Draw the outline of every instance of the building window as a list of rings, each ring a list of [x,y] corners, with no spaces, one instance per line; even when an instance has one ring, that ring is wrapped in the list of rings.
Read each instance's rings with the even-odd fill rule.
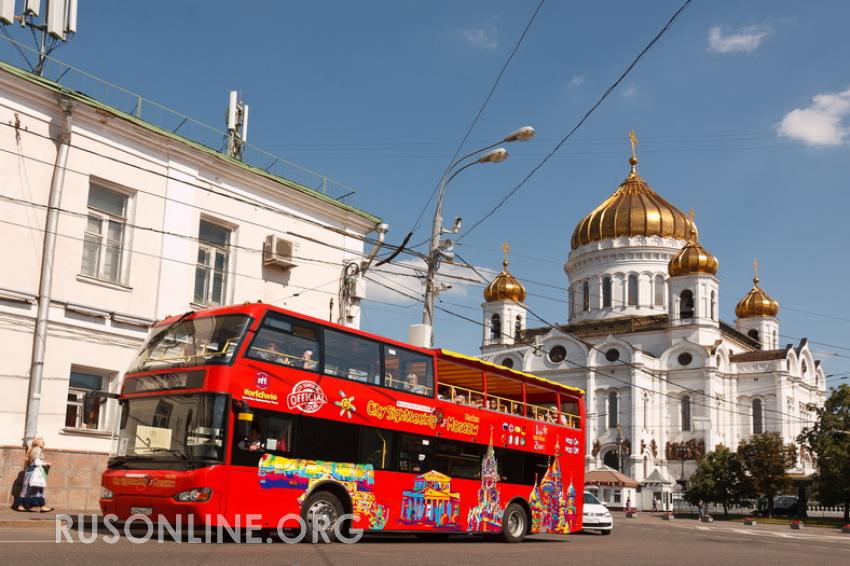
[[[691,354],[687,352],[682,352],[678,357],[678,363],[682,366],[688,366],[694,360]]]
[[[762,401],[759,399],[754,399],[752,402],[753,434],[759,434],[763,433],[763,414]]]
[[[511,357],[507,357],[502,360],[501,365],[508,368],[513,368],[514,366],[514,361]]]
[[[582,309],[586,312],[590,310],[590,293],[589,282],[585,281],[582,286]]]
[[[716,301],[716,295],[715,291],[712,291],[710,297],[711,297],[710,308],[710,315],[712,320],[715,321],[717,320]]]
[[[499,314],[493,314],[491,318],[490,333],[490,337],[492,341],[499,341],[501,338],[501,318]]]
[[[208,305],[220,305],[226,302],[225,298],[229,257],[230,230],[202,219],[200,222],[198,255],[195,278],[194,303]]]
[[[615,348],[609,348],[605,353],[605,357],[607,361],[612,362],[619,360],[620,355],[619,351]]]
[[[619,424],[619,403],[618,394],[615,390],[609,393],[608,400],[608,429],[615,429]]]
[[[692,291],[685,289],[680,296],[680,319],[689,319],[694,317],[694,297]]]
[[[515,319],[514,332],[514,336],[517,341],[521,339],[522,325],[522,319],[520,315],[517,315]]]
[[[612,307],[612,281],[611,277],[607,276],[602,279],[602,293],[603,307]]]
[[[664,277],[661,275],[655,275],[654,296],[654,306],[663,306],[664,302]]]
[[[759,340],[759,334],[758,330],[754,329],[752,329],[747,332],[747,335],[757,341]]]
[[[122,283],[122,263],[126,230],[128,196],[122,193],[91,184],[89,189],[87,218],[84,236],[82,264],[81,270],[83,275],[115,283]]]
[[[636,274],[631,274],[628,278],[627,287],[628,285],[628,305],[635,306],[639,304],[638,289],[638,278]]]
[[[807,365],[806,360],[803,360],[801,364],[801,376],[804,377],[806,376],[807,372]]]
[[[571,285],[568,291],[569,300],[570,318],[574,317],[577,310],[576,305],[576,301],[575,286]]]
[[[643,400],[643,428],[646,429],[648,428],[649,401],[648,396],[644,393]]]
[[[92,393],[108,390],[109,379],[108,375],[87,372],[72,370],[70,376],[66,409],[65,428],[100,430],[106,429],[106,411],[104,405],[105,399],[93,397]]]
[[[555,345],[549,352],[548,356],[549,360],[553,363],[558,363],[563,362],[566,358],[566,349],[560,345]]]
[[[681,407],[682,429],[684,431],[691,431],[691,402],[690,397],[686,395],[682,398]]]

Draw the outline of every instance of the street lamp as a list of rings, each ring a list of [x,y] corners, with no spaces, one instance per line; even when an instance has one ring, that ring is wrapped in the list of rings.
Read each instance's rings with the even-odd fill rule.
[[[451,261],[454,257],[453,249],[454,243],[451,239],[441,240],[443,234],[454,234],[460,231],[461,218],[457,217],[452,228],[448,230],[443,228],[443,203],[447,186],[458,174],[474,165],[482,163],[500,163],[508,158],[509,154],[506,149],[497,146],[502,143],[511,143],[517,141],[526,141],[534,138],[535,130],[530,126],[524,126],[510,133],[500,141],[469,153],[452,162],[440,179],[428,255],[426,261],[428,268],[425,286],[425,296],[422,323],[429,330],[427,339],[433,347],[433,315],[435,298],[441,290],[436,283],[436,277],[441,261],[445,259]],[[478,158],[462,164],[473,157]]]

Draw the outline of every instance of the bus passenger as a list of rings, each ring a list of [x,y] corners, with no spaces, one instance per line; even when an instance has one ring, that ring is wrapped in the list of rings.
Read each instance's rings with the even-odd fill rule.
[[[277,344],[273,341],[269,341],[265,346],[265,348],[254,348],[257,350],[256,355],[259,359],[275,363],[285,363],[286,359],[279,351],[277,348]]]
[[[406,380],[405,388],[408,392],[421,395],[425,395],[428,393],[426,388],[418,383],[418,376],[414,373],[410,373],[406,375]]]
[[[315,360],[313,360],[313,350],[306,350],[302,355],[302,368],[306,370],[315,370],[318,366],[318,362]]]
[[[256,424],[252,424],[248,436],[238,443],[238,449],[250,452],[264,452],[265,448],[261,439],[261,432],[259,426]]]

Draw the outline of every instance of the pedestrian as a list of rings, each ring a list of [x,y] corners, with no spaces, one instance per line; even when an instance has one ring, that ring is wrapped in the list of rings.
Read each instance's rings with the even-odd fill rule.
[[[24,478],[21,492],[15,503],[16,510],[34,512],[51,512],[54,508],[46,506],[44,492],[46,485],[47,475],[50,464],[44,460],[44,451],[45,443],[41,436],[33,439],[26,453],[26,464]]]
[[[704,516],[705,512],[705,505],[704,501],[700,499],[698,502],[698,515],[700,520],[702,520]]]
[[[653,495],[652,502],[652,512],[657,512],[658,510],[658,499],[657,497]]]
[[[630,514],[631,510],[631,503],[630,496],[628,496],[626,502],[626,507],[625,512],[626,510],[626,515]]]

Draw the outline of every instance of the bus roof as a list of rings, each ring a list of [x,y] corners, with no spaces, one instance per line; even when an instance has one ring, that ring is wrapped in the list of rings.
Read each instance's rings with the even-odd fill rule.
[[[513,369],[477,358],[449,350],[443,349],[436,349],[438,355],[448,359],[458,360],[482,369],[495,369],[504,374],[521,378],[522,380],[542,386],[545,388],[564,392],[573,395],[577,394],[584,395],[585,391],[579,388],[569,386],[529,373]]]

